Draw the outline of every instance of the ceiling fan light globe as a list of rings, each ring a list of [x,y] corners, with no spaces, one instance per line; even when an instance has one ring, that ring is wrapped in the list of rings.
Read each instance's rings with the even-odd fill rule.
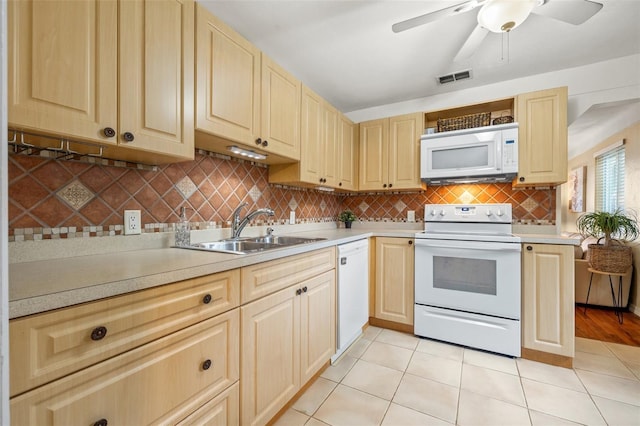
[[[540,2],[537,0],[488,0],[482,7],[479,12],[477,18],[480,25],[492,32],[499,33],[510,31],[518,26],[528,17],[531,12]]]

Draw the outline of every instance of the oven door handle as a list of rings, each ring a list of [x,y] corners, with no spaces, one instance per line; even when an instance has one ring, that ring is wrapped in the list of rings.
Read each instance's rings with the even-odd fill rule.
[[[504,251],[510,251],[521,252],[521,244],[517,243],[486,242],[470,241],[458,241],[422,239],[416,239],[415,244],[416,248],[422,247],[423,248],[445,248],[462,249],[481,250]]]

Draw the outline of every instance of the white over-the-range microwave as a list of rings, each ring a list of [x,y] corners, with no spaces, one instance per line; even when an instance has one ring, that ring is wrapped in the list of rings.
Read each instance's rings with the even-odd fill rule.
[[[509,123],[505,124],[431,134],[426,134],[421,137],[420,151],[421,155],[421,179],[431,185],[442,185],[454,183],[503,182],[511,182],[518,172],[518,123]]]

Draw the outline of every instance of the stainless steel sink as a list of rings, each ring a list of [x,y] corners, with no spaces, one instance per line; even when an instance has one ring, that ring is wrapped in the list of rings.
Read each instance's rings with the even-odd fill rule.
[[[265,236],[252,238],[233,239],[210,242],[196,243],[186,247],[179,247],[181,248],[210,251],[234,254],[248,254],[273,249],[282,248],[290,246],[325,240],[325,238],[308,238],[285,236],[279,236],[269,235]]]

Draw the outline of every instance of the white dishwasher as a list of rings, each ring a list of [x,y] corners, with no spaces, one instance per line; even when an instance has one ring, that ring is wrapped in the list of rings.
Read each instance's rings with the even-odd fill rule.
[[[368,240],[364,239],[349,243],[338,245],[338,272],[337,295],[337,353],[330,359],[333,364],[339,357],[362,333],[362,327],[368,323],[369,311],[369,267]]]

